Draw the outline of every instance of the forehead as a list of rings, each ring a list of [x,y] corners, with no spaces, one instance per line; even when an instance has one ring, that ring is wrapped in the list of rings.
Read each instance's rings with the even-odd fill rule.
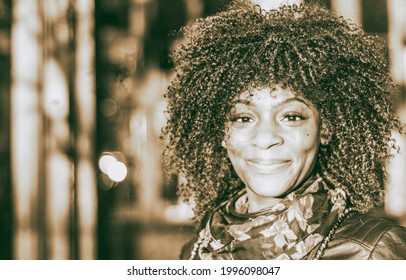
[[[267,88],[256,89],[251,91],[247,91],[240,94],[236,97],[235,104],[256,105],[273,105],[277,106],[278,105],[282,105],[286,103],[294,101],[303,103],[308,106],[313,107],[310,101],[304,98],[303,95],[297,93],[289,89],[285,88],[277,87],[273,88],[265,87]]]

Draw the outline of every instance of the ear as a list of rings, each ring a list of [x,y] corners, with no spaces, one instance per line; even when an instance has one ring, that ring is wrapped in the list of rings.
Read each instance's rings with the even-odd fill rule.
[[[320,141],[321,145],[326,146],[330,143],[331,139],[332,136],[331,131],[323,121],[321,122],[320,133]]]

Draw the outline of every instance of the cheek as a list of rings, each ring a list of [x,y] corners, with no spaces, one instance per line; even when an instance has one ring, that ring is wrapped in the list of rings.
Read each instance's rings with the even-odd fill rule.
[[[238,141],[237,139],[231,139],[227,142],[227,148],[228,154],[230,158],[234,158],[242,156],[244,151],[245,151],[246,144],[242,141]]]
[[[230,130],[230,133],[227,135],[225,140],[227,148],[230,151],[237,154],[243,151],[248,144],[249,144],[247,140],[248,138],[246,134],[240,131]]]
[[[310,131],[312,132],[307,132],[305,136],[303,138],[302,136],[302,141],[303,141],[305,145],[309,146],[310,148],[317,145],[319,142],[320,141],[320,137],[318,131]]]
[[[294,139],[294,143],[292,143],[293,149],[297,151],[299,155],[304,155],[302,156],[308,155],[312,155],[317,152],[319,145],[320,140],[319,131],[316,129],[309,129],[301,133],[298,133],[295,138],[291,138],[292,140]]]

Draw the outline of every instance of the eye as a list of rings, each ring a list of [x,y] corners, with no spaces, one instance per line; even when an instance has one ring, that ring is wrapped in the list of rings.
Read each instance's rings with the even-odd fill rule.
[[[253,122],[253,120],[250,116],[244,115],[237,115],[231,118],[232,123],[233,122],[242,123],[248,123]]]
[[[297,122],[305,119],[304,115],[299,113],[288,113],[284,115],[283,114],[282,121],[289,122]]]

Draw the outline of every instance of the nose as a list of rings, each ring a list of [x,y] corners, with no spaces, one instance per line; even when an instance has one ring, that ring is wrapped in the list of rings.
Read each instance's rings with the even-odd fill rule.
[[[275,122],[269,121],[261,121],[256,125],[251,138],[251,143],[255,146],[261,149],[266,150],[274,146],[277,146],[283,144],[283,138],[281,132],[281,128]]]

